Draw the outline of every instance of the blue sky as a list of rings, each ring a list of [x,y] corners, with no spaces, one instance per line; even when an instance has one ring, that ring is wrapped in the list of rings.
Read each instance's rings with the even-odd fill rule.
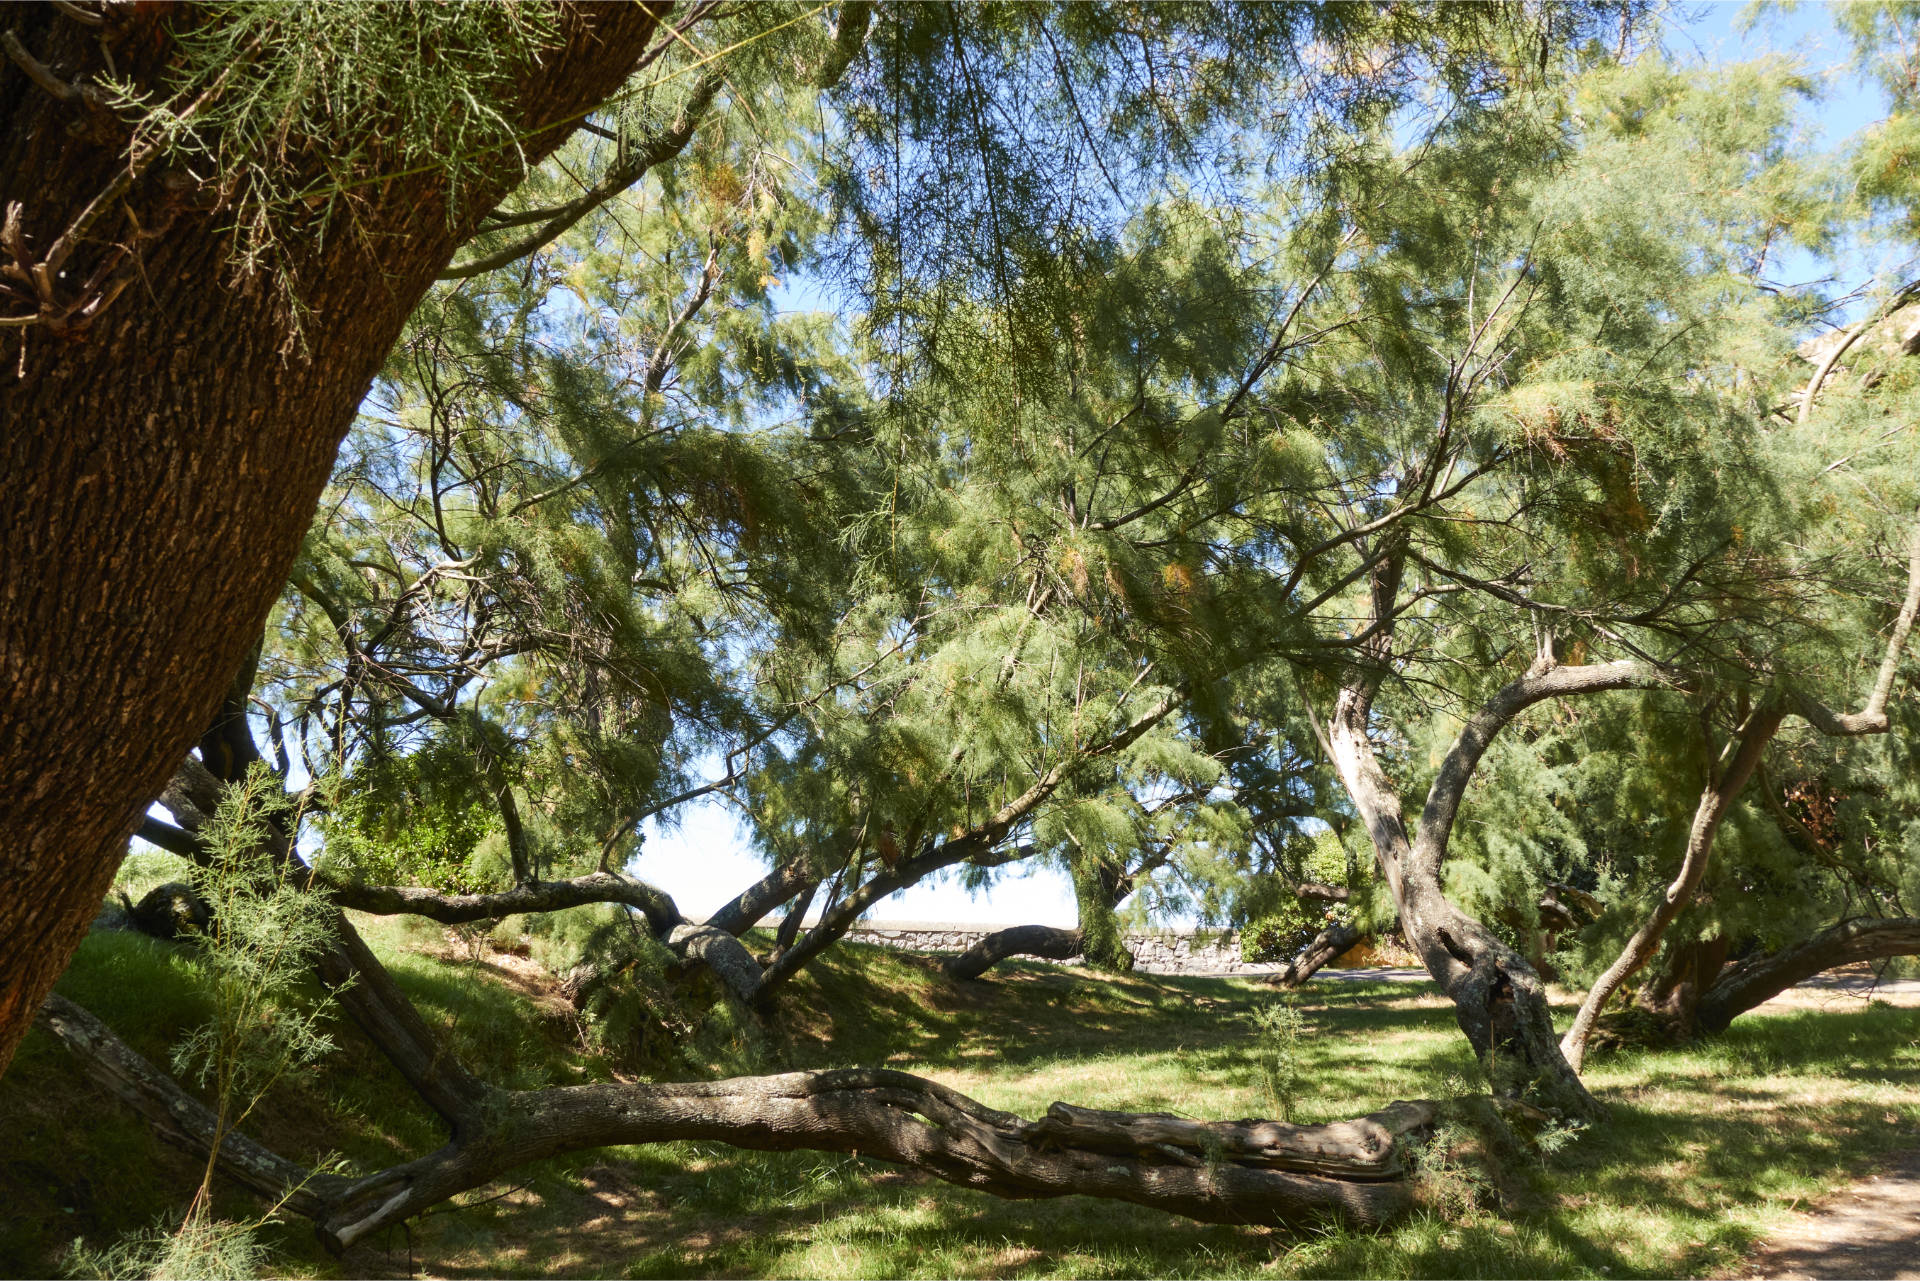
[[[1880,116],[1879,91],[1851,73],[1847,43],[1833,26],[1828,6],[1815,2],[1767,9],[1751,30],[1741,30],[1745,0],[1688,6],[1670,21],[1664,43],[1670,55],[1680,62],[1708,65],[1740,61],[1773,52],[1793,54],[1829,84],[1828,96],[1810,111],[1808,121],[1822,147],[1834,147]],[[750,851],[737,817],[720,802],[685,806],[674,827],[648,824],[643,852],[631,870],[672,894],[684,912],[696,917],[708,914],[766,872],[764,861]],[[985,891],[970,894],[950,875],[902,891],[876,904],[871,917],[1004,924],[1037,923],[1072,927],[1077,919],[1069,881],[1057,870],[1033,869],[1009,874]],[[1802,255],[1782,264],[1782,278],[1797,282],[1815,277],[1833,266]],[[818,305],[814,298],[795,297],[793,303]]]

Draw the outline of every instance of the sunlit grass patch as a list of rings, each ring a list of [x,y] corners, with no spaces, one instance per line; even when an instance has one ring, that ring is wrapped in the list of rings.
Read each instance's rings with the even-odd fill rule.
[[[1613,1116],[1546,1161],[1544,1206],[1510,1218],[1479,1208],[1447,1217],[1425,1211],[1386,1231],[1239,1228],[1200,1224],[1098,1199],[1005,1202],[853,1155],[746,1152],[707,1142],[623,1147],[554,1159],[472,1192],[336,1262],[295,1222],[271,1233],[282,1269],[297,1275],[407,1275],[441,1276],[1240,1277],[1403,1276],[1708,1276],[1732,1269],[1757,1239],[1885,1150],[1920,1145],[1920,1011],[1853,1004],[1750,1015],[1718,1039],[1678,1050],[1597,1055],[1587,1075]],[[1223,1120],[1267,1112],[1253,1014],[1277,995],[1254,981],[1105,976],[1018,963],[986,983],[950,985],[924,957],[847,947],[801,977],[772,1026],[769,1069],[884,1064],[937,1078],[998,1107],[1035,1116],[1054,1100]],[[36,1035],[0,1086],[0,1124],[23,1136],[0,1177],[0,1195],[17,1207],[0,1250],[13,1273],[49,1273],[70,1236],[144,1227],[169,1207],[173,1180],[191,1166],[74,1076],[57,1047]],[[1349,1118],[1400,1099],[1471,1089],[1479,1074],[1444,1000],[1420,986],[1319,981],[1300,994],[1301,1122]],[[503,1084],[559,1084],[613,1075],[536,990],[455,946],[438,927],[374,921],[367,936],[429,1018],[478,1067]],[[310,1079],[289,1084],[260,1115],[257,1136],[302,1161],[336,1150],[369,1170],[440,1143],[440,1126],[370,1048],[342,1026],[343,1050]],[[155,1055],[202,1009],[181,948],[126,935],[95,935],[62,986]]]

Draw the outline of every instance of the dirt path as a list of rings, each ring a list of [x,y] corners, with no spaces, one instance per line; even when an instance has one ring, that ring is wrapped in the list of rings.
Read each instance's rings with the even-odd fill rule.
[[[1737,1276],[1752,1278],[1863,1278],[1920,1281],[1920,1150],[1902,1154],[1877,1174],[1842,1190],[1826,1203],[1803,1214],[1748,1261]]]

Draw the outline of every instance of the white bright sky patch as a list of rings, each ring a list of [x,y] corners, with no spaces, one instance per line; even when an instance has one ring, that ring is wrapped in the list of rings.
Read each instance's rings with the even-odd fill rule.
[[[722,802],[703,799],[680,808],[677,825],[665,828],[651,820],[643,828],[645,839],[640,856],[628,865],[630,872],[668,892],[688,918],[703,919],[767,873],[768,864],[748,846],[747,834],[736,814]],[[975,895],[962,888],[952,874],[939,875],[881,900],[866,914],[871,918],[1001,924],[1043,924],[1070,927],[1078,923],[1070,881],[1057,869],[1016,867],[1003,872],[995,885]]]

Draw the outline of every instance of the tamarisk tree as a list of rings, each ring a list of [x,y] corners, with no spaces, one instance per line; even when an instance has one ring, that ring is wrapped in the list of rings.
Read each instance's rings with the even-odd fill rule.
[[[1174,10],[902,7],[870,31],[851,4],[785,56],[713,65],[684,29],[635,53],[686,71],[639,134],[603,115],[585,148],[612,176],[551,207],[571,151],[463,239],[479,238],[385,366],[257,658],[208,690],[209,728],[164,795],[149,838],[198,861],[213,794],[257,763],[256,731],[320,828],[311,864],[291,821],[264,835],[273,864],[329,905],[320,979],[447,1127],[445,1145],[387,1170],[313,1178],[233,1135],[223,1142],[173,1086],[70,1005],[49,1004],[43,1017],[119,1094],[259,1188],[304,1187],[289,1203],[342,1246],[534,1159],[614,1141],[686,1139],[871,1153],[1003,1196],[1095,1193],[1225,1222],[1391,1217],[1410,1202],[1394,1139],[1431,1119],[1418,1104],[1329,1128],[1192,1122],[1057,1107],[1029,1122],[901,1074],[866,1071],[513,1093],[450,1055],[353,931],[344,906],[464,922],[614,904],[759,1003],[889,891],[933,871],[1135,842],[1170,796],[1209,849],[1237,830],[1222,758],[1235,744],[1205,727],[1241,675],[1274,665],[1384,671],[1370,645],[1441,585],[1342,638],[1351,595],[1454,516],[1511,450],[1444,417],[1429,469],[1382,480],[1391,423],[1452,395],[1412,338],[1429,309],[1483,389],[1519,305],[1408,298],[1397,282],[1422,251],[1397,230],[1450,194],[1492,198],[1495,154],[1463,121],[1522,124],[1517,150],[1534,151],[1538,121],[1504,108],[1596,15],[1577,9],[1540,32],[1515,9],[1234,6]],[[734,796],[774,863],[766,879],[703,925],[622,872],[638,824],[697,794]],[[827,235],[866,308],[847,335],[775,313],[773,285]],[[1286,182],[1253,201],[1190,189],[1244,144],[1250,122]],[[763,102],[798,118],[825,65],[852,96],[817,119],[854,130],[814,160],[803,134],[756,123]],[[1513,276],[1516,214],[1483,265],[1459,203],[1437,217],[1453,279]],[[736,937],[781,902],[824,892],[823,919],[762,965]],[[823,178],[845,220],[823,228],[791,200],[799,179]],[[630,201],[638,157],[673,153],[674,171]],[[199,614],[254,638],[253,624],[222,597]],[[1408,108],[1434,158],[1394,153]],[[1367,372],[1366,349],[1398,328],[1393,360]],[[933,191],[964,196],[946,219],[918,205]],[[783,20],[783,10],[750,10],[744,36]],[[1096,182],[1116,205],[1074,203]]]

